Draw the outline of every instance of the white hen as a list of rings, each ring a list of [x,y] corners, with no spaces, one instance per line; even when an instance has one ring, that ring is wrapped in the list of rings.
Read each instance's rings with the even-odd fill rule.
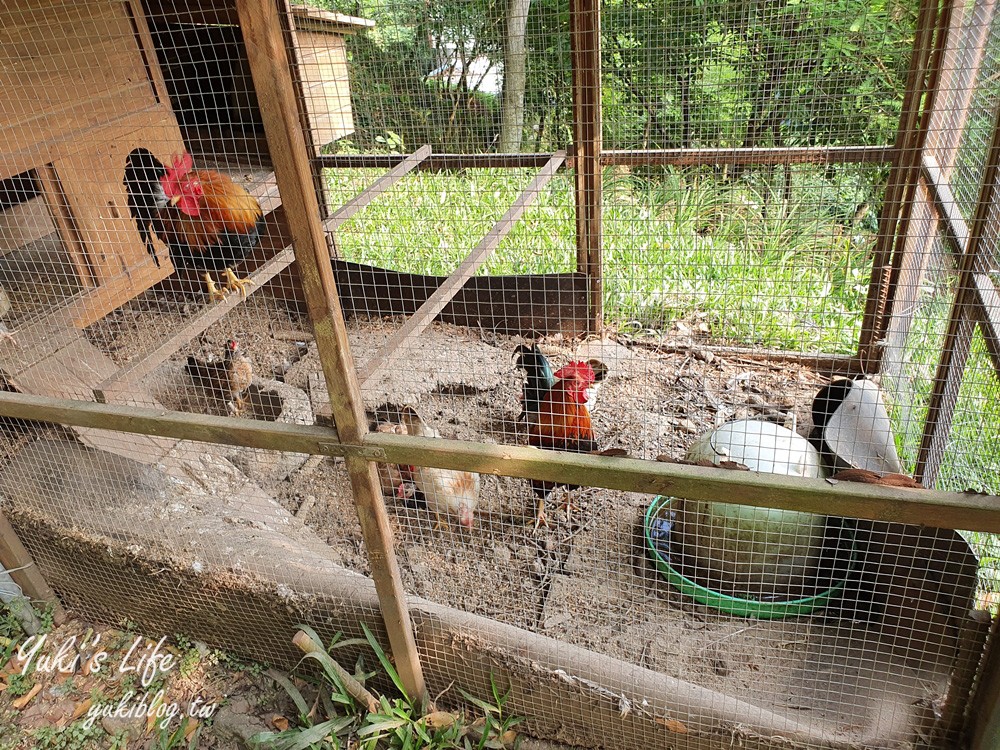
[[[471,528],[474,523],[474,513],[479,501],[480,479],[477,473],[428,467],[414,466],[413,477],[418,490],[424,495],[428,508],[437,515],[437,526],[442,525],[441,514],[449,514],[457,517],[461,526]],[[428,425],[413,408],[406,406],[400,413],[408,434],[424,437],[441,438],[440,432]]]

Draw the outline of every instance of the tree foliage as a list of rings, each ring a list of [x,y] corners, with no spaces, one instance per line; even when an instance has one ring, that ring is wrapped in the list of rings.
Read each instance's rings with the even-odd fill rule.
[[[612,148],[744,147],[891,143],[899,114],[913,34],[916,0],[604,0],[602,7],[602,52],[605,143]],[[425,142],[442,151],[482,151],[497,148],[501,119],[501,92],[488,81],[503,80],[507,0],[323,0],[327,7],[376,20],[376,29],[350,37],[349,49],[358,146],[376,147],[374,139],[392,131],[408,148]],[[524,98],[523,150],[564,148],[571,141],[571,80],[568,0],[532,0],[526,26],[527,82]]]

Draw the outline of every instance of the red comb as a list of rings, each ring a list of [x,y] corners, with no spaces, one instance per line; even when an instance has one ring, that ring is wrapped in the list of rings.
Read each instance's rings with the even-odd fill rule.
[[[186,151],[180,156],[174,155],[173,160],[173,170],[179,173],[178,176],[183,176],[190,172],[193,167],[193,157]]]
[[[574,361],[564,366],[555,373],[555,377],[559,379],[565,379],[578,378],[589,384],[595,382],[596,376],[593,368],[589,363],[580,361]]]

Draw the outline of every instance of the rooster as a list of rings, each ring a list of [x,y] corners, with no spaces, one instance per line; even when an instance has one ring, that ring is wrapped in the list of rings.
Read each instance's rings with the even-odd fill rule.
[[[596,453],[598,449],[589,411],[587,407],[588,391],[595,384],[596,376],[593,366],[586,362],[576,361],[568,364],[553,374],[557,381],[545,394],[540,401],[536,412],[528,414],[529,444],[538,448],[583,453]],[[539,499],[535,523],[536,529],[539,524],[548,525],[544,512],[544,499],[557,484],[540,480],[531,480],[532,488]],[[576,489],[574,485],[565,485],[569,489]]]
[[[172,167],[166,167],[146,148],[136,148],[127,158],[123,183],[128,195],[128,206],[147,251],[159,268],[160,263],[152,240],[153,233],[168,246],[171,258],[176,266],[202,270],[210,300],[223,300],[227,290],[247,296],[246,288],[253,281],[238,278],[231,267],[242,260],[258,245],[264,224],[263,212],[258,201],[243,188],[221,173],[209,170],[193,170],[193,161],[189,152],[174,158]],[[225,270],[226,284],[222,291],[217,287],[211,273]]]
[[[252,382],[253,370],[249,359],[241,353],[239,345],[235,340],[229,339],[226,344],[225,352],[222,360],[208,361],[201,361],[192,356],[188,357],[185,369],[195,383],[210,393],[213,397],[226,402],[227,406],[234,414],[239,415],[245,406],[245,395]]]
[[[412,470],[414,483],[423,496],[429,509],[436,514],[437,521],[435,528],[442,526],[442,514],[449,514],[457,516],[461,526],[471,529],[474,524],[474,513],[479,501],[480,477],[476,473],[430,467],[413,466]],[[399,412],[407,434],[423,437],[441,438],[440,433],[425,423],[418,413],[412,407],[406,406]]]
[[[522,411],[517,420],[526,419],[530,420],[530,416],[538,412],[540,402],[556,383],[557,378],[548,359],[536,343],[529,347],[522,344],[515,348],[516,366],[524,370],[526,375],[522,395]],[[594,410],[599,388],[609,372],[608,367],[598,359],[589,359],[587,362],[594,371],[594,383],[587,390],[586,406],[589,412]]]

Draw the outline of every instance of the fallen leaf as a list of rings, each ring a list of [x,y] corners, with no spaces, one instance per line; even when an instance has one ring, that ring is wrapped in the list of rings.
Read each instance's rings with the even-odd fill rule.
[[[445,711],[437,711],[428,714],[423,717],[426,726],[435,729],[447,728],[454,724],[458,719],[458,715]]]
[[[184,737],[186,741],[190,741],[191,737],[197,729],[200,723],[198,719],[191,719],[187,725],[185,730]],[[286,722],[287,725],[287,719]]]
[[[12,701],[11,705],[14,709],[19,710],[23,709],[43,688],[40,682],[34,685],[28,693],[13,701]]]
[[[675,719],[656,718],[655,722],[667,728],[669,731],[677,733],[685,734],[689,731],[685,724]]]
[[[150,735],[155,725],[161,719],[157,715],[157,710],[163,701],[163,697],[162,694],[158,694],[155,700],[150,705],[148,711],[148,716],[146,722],[145,733]]]
[[[75,709],[71,717],[70,722],[74,721],[79,718],[89,710],[92,705],[92,699],[88,698],[79,704]]]
[[[93,670],[97,657],[103,652],[97,651],[85,661],[81,669],[81,676],[89,676]]]
[[[289,727],[289,722],[287,718],[282,715],[274,715],[271,720],[272,725],[280,731],[286,731]]]

